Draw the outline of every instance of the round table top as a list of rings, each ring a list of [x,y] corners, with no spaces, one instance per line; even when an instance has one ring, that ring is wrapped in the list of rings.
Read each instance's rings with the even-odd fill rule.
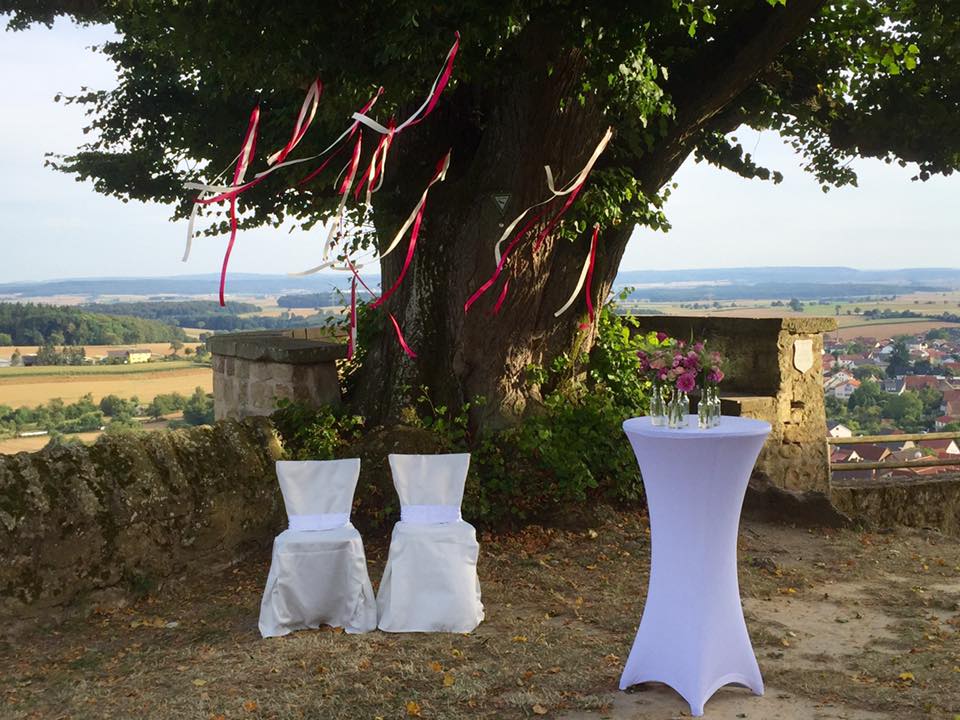
[[[721,416],[721,421],[719,425],[713,428],[701,429],[697,428],[697,415],[688,415],[688,427],[674,429],[664,426],[653,426],[650,417],[638,417],[625,420],[623,424],[623,429],[627,434],[653,438],[688,439],[692,440],[714,438],[760,436],[767,435],[771,430],[771,426],[768,422],[756,419],[733,416]]]

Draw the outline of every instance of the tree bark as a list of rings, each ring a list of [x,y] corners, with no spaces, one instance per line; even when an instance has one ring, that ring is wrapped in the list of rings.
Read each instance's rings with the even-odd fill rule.
[[[374,320],[385,327],[366,357],[353,400],[358,410],[374,421],[390,422],[424,389],[434,403],[454,409],[479,396],[487,403],[474,413],[474,421],[487,427],[513,423],[537,397],[537,389],[526,386],[525,369],[530,365],[548,366],[562,352],[591,347],[596,329],[578,330],[586,308],[582,295],[564,316],[553,316],[575,287],[589,248],[588,234],[572,242],[550,236],[536,253],[530,239],[518,245],[497,284],[465,314],[464,302],[495,271],[494,245],[508,222],[525,208],[547,197],[543,166],[549,164],[562,183],[580,169],[606,128],[599,109],[576,101],[583,61],[577,50],[560,51],[561,43],[547,28],[531,23],[521,36],[498,81],[480,90],[465,83],[417,136],[392,155],[392,184],[406,191],[379,199],[375,210],[380,238],[391,238],[398,221],[409,213],[437,162],[450,146],[454,150],[448,179],[431,190],[415,256],[403,285],[385,305],[396,315],[418,357],[415,361],[404,356],[384,315]],[[692,150],[698,136],[803,29],[824,0],[791,0],[786,9],[760,8],[728,41],[726,65],[711,63],[679,73],[681,85],[670,89],[678,100],[677,119],[668,137],[643,159],[635,172],[647,194],[658,192]],[[592,283],[592,301],[596,308],[608,294],[633,227],[617,227],[601,231]],[[382,261],[382,286],[390,287],[402,268],[405,246]],[[490,313],[504,281],[511,283],[506,301],[498,316]],[[511,197],[501,213],[493,195],[506,193]]]

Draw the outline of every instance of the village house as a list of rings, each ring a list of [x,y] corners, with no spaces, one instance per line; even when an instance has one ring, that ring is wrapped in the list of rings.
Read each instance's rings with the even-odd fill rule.
[[[855,379],[851,379],[835,385],[831,388],[832,395],[838,399],[843,400],[848,400],[855,390],[860,387],[861,382]]]
[[[132,364],[149,362],[152,357],[152,352],[148,349],[120,349],[118,350],[108,350],[106,358],[110,361],[119,361],[126,364]]]
[[[827,425],[828,432],[828,436],[835,438],[849,438],[853,436],[852,430],[848,427],[837,421],[829,421]]]

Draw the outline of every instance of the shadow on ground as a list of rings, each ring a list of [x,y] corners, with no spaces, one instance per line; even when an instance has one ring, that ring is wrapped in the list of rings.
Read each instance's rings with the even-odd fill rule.
[[[481,537],[481,577],[488,620],[470,635],[348,635],[328,628],[264,642],[256,631],[256,618],[269,557],[263,555],[221,573],[169,581],[146,598],[124,608],[100,608],[87,618],[35,628],[0,642],[0,716],[7,718],[466,718],[550,717],[583,720],[684,717],[688,709],[677,695],[663,686],[644,686],[628,694],[615,690],[642,610],[649,564],[649,535],[644,515],[607,511],[597,529],[577,532],[533,527],[516,534]],[[747,522],[740,535],[740,575],[748,625],[767,686],[763,699],[737,688],[724,688],[707,704],[706,718],[802,719],[953,718],[960,708],[960,541],[926,531],[897,530],[881,535],[843,530],[809,530]],[[380,542],[367,547],[373,581],[379,578],[387,548]]]

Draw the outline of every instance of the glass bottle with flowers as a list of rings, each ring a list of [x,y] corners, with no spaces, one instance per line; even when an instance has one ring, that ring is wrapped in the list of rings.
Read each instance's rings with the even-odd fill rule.
[[[725,361],[719,352],[713,351],[708,353],[704,351],[701,356],[703,368],[702,379],[702,390],[701,403],[698,412],[698,426],[703,429],[719,426],[721,414],[719,392],[719,383],[724,379],[723,365]]]
[[[651,332],[643,339],[642,348],[637,353],[640,370],[649,377],[651,384],[648,413],[654,426],[665,426],[668,421],[668,408],[672,395],[672,372],[676,341],[663,332]]]

